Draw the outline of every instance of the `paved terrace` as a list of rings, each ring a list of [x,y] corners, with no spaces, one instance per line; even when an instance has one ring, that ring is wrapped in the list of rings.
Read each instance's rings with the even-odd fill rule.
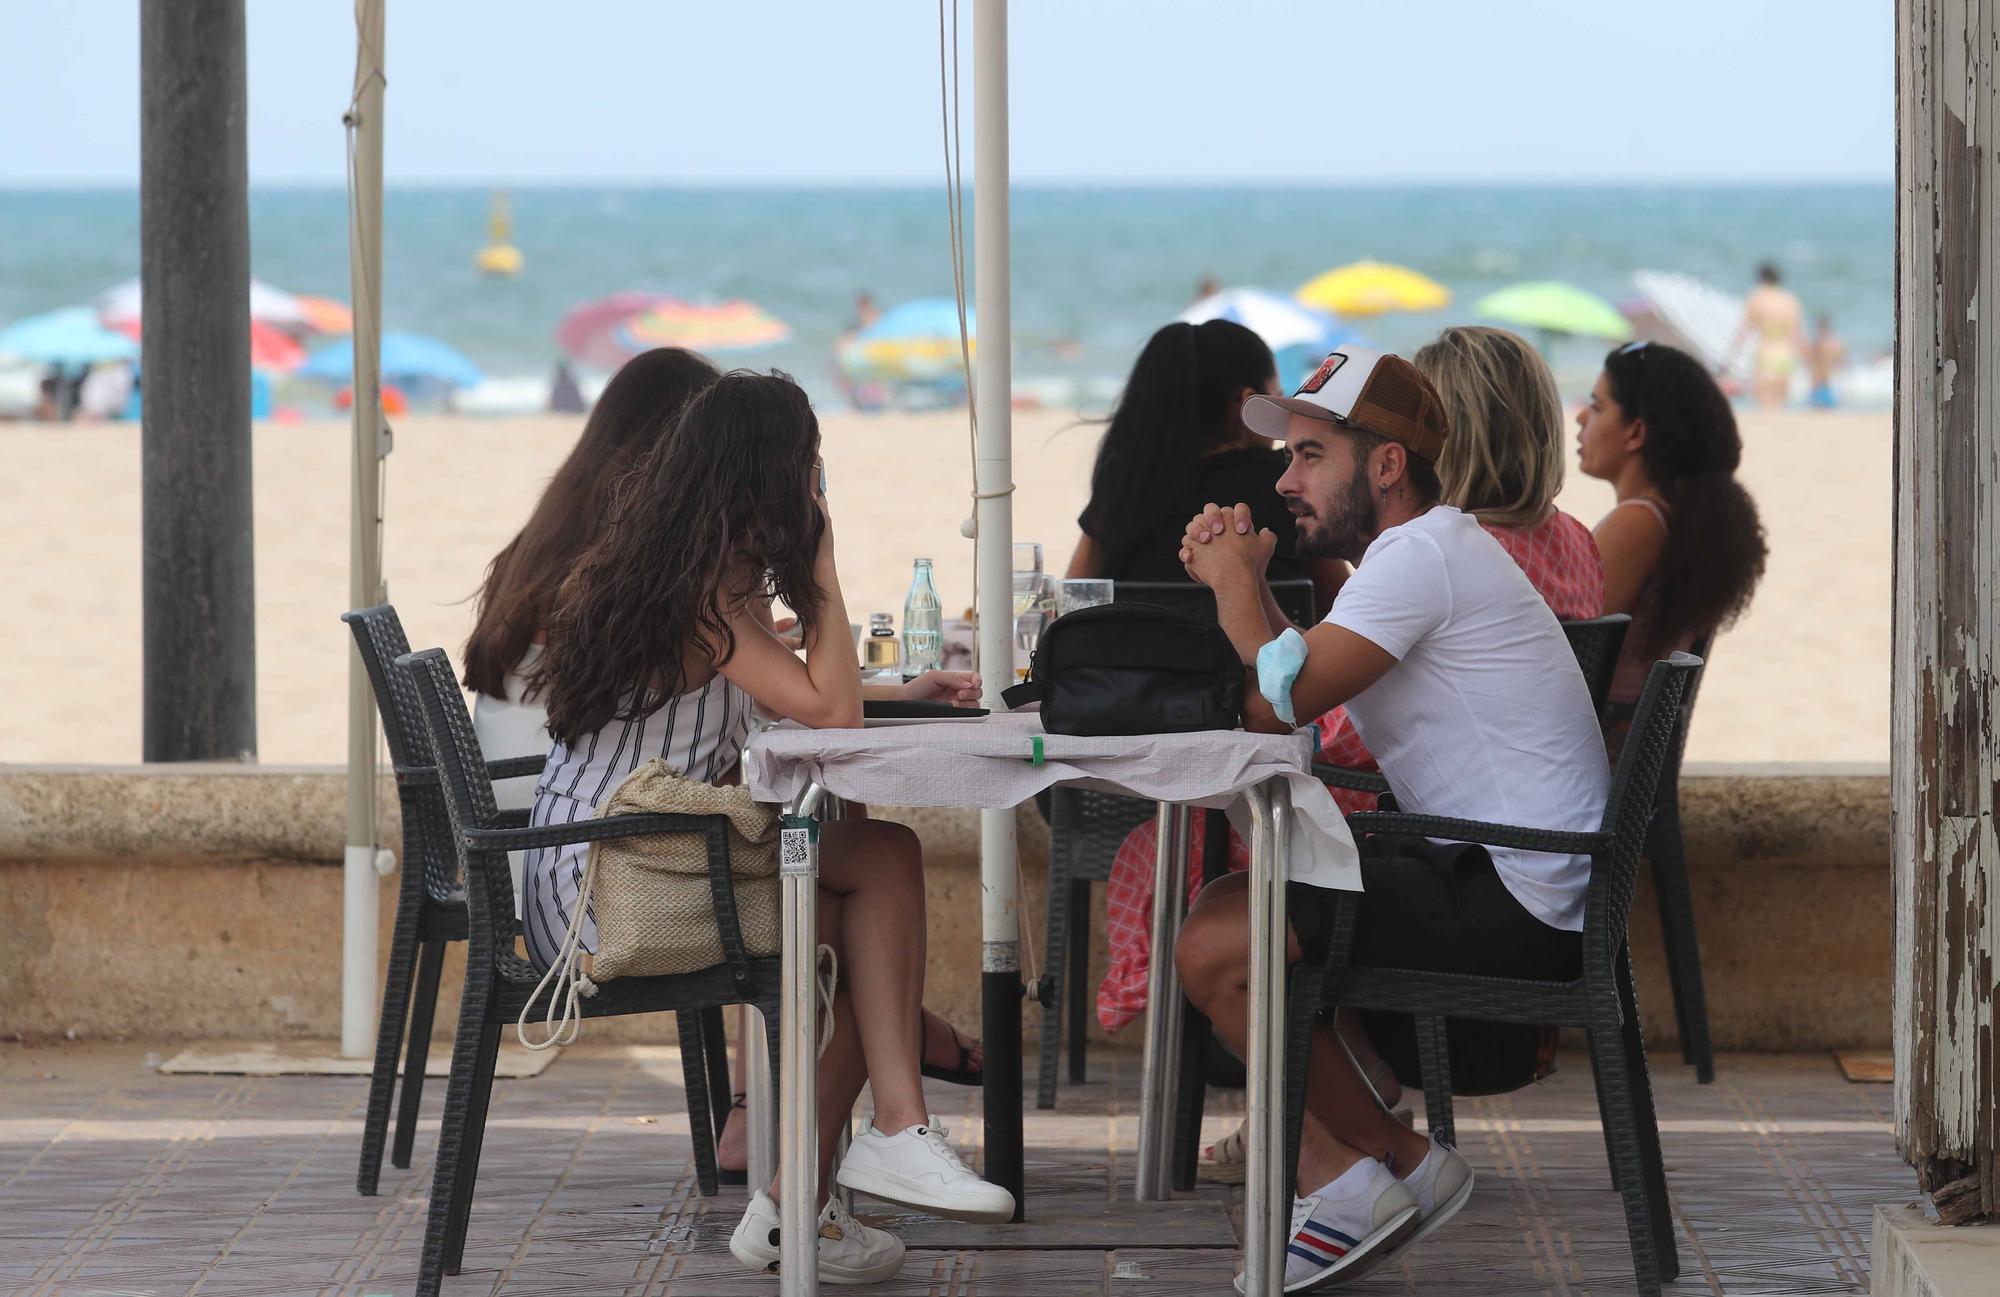
[[[430,1182],[434,1116],[408,1172],[385,1168],[379,1198],[353,1193],[364,1084],[359,1078],[171,1077],[153,1073],[162,1051],[141,1045],[21,1046],[0,1044],[0,1294],[398,1294],[412,1291]],[[537,1079],[498,1082],[462,1275],[445,1281],[448,1294],[775,1294],[775,1280],[738,1270],[724,1247],[745,1191],[697,1197],[675,1055],[670,1048],[574,1047]],[[1725,1056],[1713,1087],[1699,1087],[1677,1062],[1655,1068],[1666,1156],[1681,1232],[1682,1294],[1865,1294],[1871,1206],[1912,1196],[1913,1181],[1892,1150],[1888,1086],[1851,1084],[1824,1056]],[[1058,1111],[1029,1113],[1030,1222],[1016,1227],[975,1227],[910,1219],[902,1232],[912,1251],[901,1278],[872,1290],[887,1296],[1228,1294],[1235,1263],[1231,1196],[1217,1188],[1174,1204],[1130,1204],[1138,1078],[1134,1056],[1106,1048],[1092,1053],[1094,1084],[1063,1091]],[[1344,1290],[1361,1295],[1613,1294],[1632,1290],[1619,1201],[1609,1183],[1586,1059],[1571,1054],[1551,1082],[1512,1097],[1460,1101],[1459,1135],[1481,1178],[1468,1209],[1416,1254]],[[932,1085],[937,1113],[961,1139],[978,1139],[978,1092]],[[1233,1124],[1240,1091],[1211,1096],[1211,1137]],[[444,1083],[431,1081],[425,1105],[435,1115]]]

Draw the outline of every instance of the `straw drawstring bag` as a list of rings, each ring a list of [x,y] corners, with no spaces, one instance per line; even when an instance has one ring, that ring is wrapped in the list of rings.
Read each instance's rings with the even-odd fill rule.
[[[556,962],[537,987],[517,1022],[517,1038],[531,1051],[574,1042],[582,1024],[579,998],[594,995],[599,984],[618,977],[687,974],[725,961],[709,879],[707,842],[698,835],[681,831],[591,842],[575,911]],[[741,786],[720,787],[689,779],[658,758],[636,768],[597,809],[598,818],[643,812],[727,817],[728,853],[738,918],[748,956],[773,956],[781,949],[777,863],[780,828],[775,809],[755,802]],[[540,1041],[529,1039],[527,1024],[534,1003],[553,987],[544,1021],[549,1033]],[[595,919],[598,943],[590,973],[579,968],[585,915]]]

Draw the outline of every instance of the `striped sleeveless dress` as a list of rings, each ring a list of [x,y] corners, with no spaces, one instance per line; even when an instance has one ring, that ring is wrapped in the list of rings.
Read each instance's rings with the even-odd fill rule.
[[[753,724],[751,699],[719,674],[702,687],[670,698],[655,712],[628,720],[616,720],[573,745],[556,740],[537,784],[529,822],[535,826],[571,823],[594,816],[597,806],[638,766],[658,757],[690,777],[711,783],[734,768]],[[521,901],[522,928],[531,960],[544,971],[555,963],[575,910],[587,859],[588,843],[527,851],[523,869],[525,891]],[[594,953],[598,942],[594,923],[586,913],[581,940],[583,950]]]

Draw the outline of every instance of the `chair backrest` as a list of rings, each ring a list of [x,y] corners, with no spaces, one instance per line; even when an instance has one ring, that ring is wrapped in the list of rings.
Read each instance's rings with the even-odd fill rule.
[[[1155,582],[1113,581],[1113,602],[1141,602],[1171,608],[1213,621],[1218,615],[1214,593],[1207,587],[1195,582]],[[1297,626],[1310,627],[1317,621],[1314,589],[1310,579],[1298,578],[1270,582],[1272,593],[1279,607]]]
[[[486,940],[488,952],[509,952],[518,930],[510,875],[505,852],[474,851],[466,846],[464,835],[468,830],[497,827],[498,812],[481,749],[449,658],[442,648],[433,648],[400,656],[395,663],[417,694],[427,736],[438,759],[439,784],[449,823],[451,847],[466,881],[469,934],[476,952]]]
[[[414,859],[421,869],[427,893],[435,900],[456,904],[459,900],[459,872],[442,795],[437,785],[431,743],[422,718],[419,695],[409,677],[392,665],[411,650],[394,606],[382,605],[343,613],[341,619],[348,624],[369,677],[397,781],[404,829],[404,866],[408,869]]]
[[[1685,691],[1703,661],[1691,655],[1677,652],[1654,665],[1635,707],[1633,722],[1611,779],[1600,831],[1612,836],[1609,845],[1595,853],[1587,903],[1584,934],[1586,969],[1607,967],[1624,947],[1630,911],[1648,827],[1653,815],[1661,777],[1671,751]]]
[[[1590,619],[1566,620],[1561,623],[1588,687],[1593,709],[1602,717],[1631,618],[1626,614],[1613,614]]]

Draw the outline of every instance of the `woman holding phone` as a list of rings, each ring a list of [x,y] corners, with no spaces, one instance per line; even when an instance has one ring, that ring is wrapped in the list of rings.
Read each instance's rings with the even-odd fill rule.
[[[785,375],[738,372],[725,375],[698,395],[622,488],[602,536],[583,557],[556,601],[537,678],[555,745],[537,787],[533,824],[581,820],[636,765],[664,752],[693,778],[731,780],[755,709],[815,727],[859,726],[864,695],[835,564],[816,420],[804,392]],[[873,1090],[874,1118],[850,1145],[839,1171],[840,1185],[920,1211],[977,1221],[1010,1219],[1013,1196],[970,1171],[927,1114],[920,1080],[926,899],[920,845],[905,826],[863,818],[828,823],[822,831],[818,941],[837,952],[839,975],[832,1007],[833,1029],[819,1062],[820,1273],[826,1282],[875,1282],[897,1273],[904,1249],[891,1234],[855,1222],[829,1193],[834,1142],[865,1082]],[[578,902],[582,848],[529,853],[523,926],[535,962],[550,965]],[[778,1215],[772,1196],[759,1189],[731,1239],[732,1254],[755,1270],[776,1264]],[[931,672],[880,694],[915,701],[976,702],[979,682],[969,673]],[[779,637],[770,610],[775,599],[796,613],[804,659]],[[595,946],[595,931],[585,922],[584,946]]]

